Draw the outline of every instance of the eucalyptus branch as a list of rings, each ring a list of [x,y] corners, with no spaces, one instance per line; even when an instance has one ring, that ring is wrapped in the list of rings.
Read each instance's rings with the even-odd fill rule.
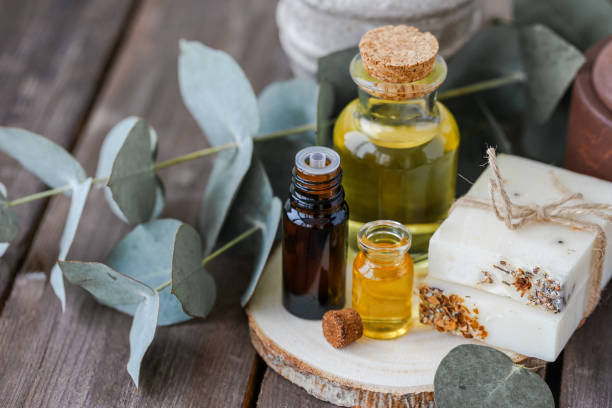
[[[170,167],[196,159],[234,148],[239,145],[235,142],[207,148],[188,153],[184,155],[152,165],[151,171],[156,171]],[[14,207],[22,204],[60,194],[68,191],[72,189],[72,185],[67,185],[56,188],[29,195],[7,202],[8,206]],[[315,124],[304,124],[296,127],[257,136],[252,140],[255,142],[265,141],[301,133],[315,129]],[[92,184],[107,183],[109,178],[106,177],[92,179]]]
[[[299,126],[284,130],[261,135],[254,138],[254,141],[257,142],[265,141],[278,138],[301,133],[308,131],[315,131],[315,124],[306,124]]]
[[[33,201],[56,195],[61,194],[65,192],[69,191],[74,187],[71,185],[66,185],[57,188],[51,189],[19,198],[11,201],[7,202],[8,206],[12,207],[27,203]],[[102,178],[96,178],[92,180],[92,184],[107,182],[109,178],[106,177]]]
[[[509,75],[489,80],[479,82],[439,93],[439,99],[444,100],[500,87],[514,83],[525,82],[526,76],[524,72],[516,72]],[[152,165],[151,171],[161,170],[166,168],[237,147],[238,143],[234,142],[218,146],[207,148],[188,153],[184,155]],[[260,135],[254,138],[254,142],[262,142],[305,132],[315,130],[315,124],[305,124],[299,126],[271,133]],[[19,198],[8,202],[7,204],[12,207],[63,193],[70,190],[72,186],[66,185]],[[92,181],[93,184],[106,183],[109,178],[97,178]]]
[[[167,286],[171,285],[172,281],[173,280],[168,280],[168,281],[162,284],[154,289],[155,291],[159,292],[166,288]]]
[[[212,260],[220,255],[224,252],[236,245],[251,235],[256,231],[261,228],[258,226],[253,226],[253,227],[244,232],[227,243],[203,259],[201,265],[203,267]],[[171,279],[164,283],[154,289],[159,292],[167,287],[173,283]]]
[[[474,93],[496,88],[515,83],[526,82],[526,77],[525,73],[519,71],[512,74],[489,80],[487,80],[460,87],[442,92],[438,95],[438,99],[442,100],[445,99],[449,99]]]
[[[163,162],[157,163],[153,165],[152,170],[158,170],[162,169],[186,162],[199,158],[237,147],[239,145],[235,142],[214,147],[207,148],[195,151]]]
[[[206,257],[202,261],[202,265],[203,267],[208,263],[221,254],[232,247],[236,245],[248,237],[260,228],[259,226],[254,226],[241,234],[224,245]]]
[[[63,193],[70,190],[73,186],[68,185],[57,188],[44,191],[30,195],[11,201],[7,203],[10,206],[15,206],[40,199],[59,194]]]

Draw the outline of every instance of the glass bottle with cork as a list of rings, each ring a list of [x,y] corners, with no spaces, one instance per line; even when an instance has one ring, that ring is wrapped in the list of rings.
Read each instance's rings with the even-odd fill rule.
[[[404,224],[411,230],[413,240],[412,253],[426,260],[429,239],[446,216],[455,196],[459,131],[453,116],[444,105],[436,100],[437,90],[446,77],[447,69],[444,59],[438,55],[438,42],[432,34],[420,32],[417,28],[400,25],[379,27],[368,32],[360,39],[359,52],[350,63],[350,74],[358,87],[359,97],[347,105],[338,118],[334,130],[334,148],[340,155],[344,171],[344,185],[347,200],[351,206],[351,217],[349,223],[349,233],[352,238],[364,223],[379,219],[394,219]],[[351,238],[350,244],[352,252],[357,250],[357,241]],[[426,262],[421,262],[421,268],[426,267]]]
[[[283,304],[288,311],[296,316],[308,319],[321,319],[324,313],[333,309],[341,309],[345,302],[345,278],[347,251],[348,207],[344,199],[345,194],[342,185],[342,169],[339,155],[331,149],[319,146],[313,146],[301,150],[296,155],[292,181],[290,188],[290,197],[285,204],[283,216]]]

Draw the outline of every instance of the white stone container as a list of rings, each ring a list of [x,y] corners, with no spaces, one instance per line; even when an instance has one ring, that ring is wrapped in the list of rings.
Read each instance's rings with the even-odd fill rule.
[[[280,0],[277,9],[277,21],[281,44],[288,56],[295,75],[312,77],[316,72],[318,58],[334,51],[357,45],[362,35],[367,31],[378,26],[403,24],[416,26],[422,31],[430,31],[438,38],[440,45],[440,52],[443,57],[448,57],[467,41],[480,25],[482,14],[476,0]]]

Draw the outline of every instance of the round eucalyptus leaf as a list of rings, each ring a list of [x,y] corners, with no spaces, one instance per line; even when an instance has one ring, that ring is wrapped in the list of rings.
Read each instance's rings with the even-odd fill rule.
[[[272,83],[263,90],[258,99],[261,118],[261,125],[259,134],[266,134],[315,123],[317,106],[317,86],[314,81],[307,79],[293,79],[291,80]],[[303,148],[315,144],[314,129],[300,133],[264,141],[258,141],[255,145],[255,150],[267,173],[276,175],[271,181],[274,194],[284,199],[288,198],[289,186],[296,153]]]
[[[194,228],[186,224],[182,224],[178,229],[174,237],[174,245],[172,259],[172,291],[181,303],[184,311],[188,314],[195,317],[206,317],[214,305],[216,297],[216,285],[213,277],[202,267],[202,246],[200,236]]]
[[[234,143],[237,148],[223,151],[216,156],[215,163],[202,199],[199,220],[199,231],[205,239],[205,254],[209,254],[216,242],[222,226],[242,180],[249,167],[253,149],[253,136],[258,132],[260,119],[257,101],[250,83],[244,72],[233,58],[225,52],[208,47],[196,41],[181,40],[178,73],[181,95],[186,107],[204,132],[209,143],[213,146]]]
[[[249,239],[247,244],[238,247],[254,255],[251,276],[249,283],[241,298],[241,306],[246,306],[254,292],[261,276],[276,236],[281,216],[281,201],[274,195],[268,175],[258,157],[254,156],[247,174],[244,179],[223,229],[222,236],[228,239],[236,237],[256,227],[255,232]]]
[[[159,219],[140,225],[135,228],[119,242],[109,255],[105,262],[110,267],[153,288],[160,286],[171,279],[172,255],[175,233],[182,224],[180,221],[171,219]],[[164,326],[179,323],[192,318],[182,311],[181,305],[168,286],[159,292],[160,302],[158,325]],[[127,314],[133,315],[136,310],[136,305],[130,304],[106,304]]]
[[[548,121],[560,100],[572,82],[576,74],[586,59],[580,51],[550,29],[541,25],[533,25],[520,30],[521,53],[527,75],[527,92],[529,112],[537,124],[542,124]]]
[[[484,346],[468,344],[455,347],[443,358],[436,372],[434,382],[434,395],[437,408],[554,408],[554,400],[551,392],[547,385],[538,374],[521,366],[514,364],[510,358],[500,351]]]
[[[83,213],[87,198],[91,189],[92,181],[91,177],[86,180],[73,186],[72,190],[70,207],[59,243],[59,252],[57,259],[61,261],[65,260],[76,234],[79,223]],[[58,264],[55,264],[50,273],[50,283],[54,292],[60,301],[63,312],[65,309],[65,291],[62,273]]]
[[[16,239],[19,231],[18,226],[18,219],[12,208],[8,205],[6,187],[0,183],[0,257],[8,246],[8,244],[4,244],[12,241]]]
[[[181,40],[178,69],[180,90],[184,103],[200,127],[205,133],[208,141],[213,147],[232,142],[240,143],[251,138],[257,133],[259,126],[259,115],[256,97],[249,81],[244,72],[233,58],[225,52],[208,47],[196,41]]]
[[[252,234],[248,239],[247,243],[236,248],[246,249],[254,255],[254,259],[250,281],[241,299],[241,305],[245,307],[254,292],[277,234],[281,210],[281,202],[273,193],[271,184],[264,168],[257,155],[253,155],[252,159],[244,162],[251,163],[238,191],[223,225],[220,235],[228,241],[250,231]],[[200,265],[201,255],[198,250],[199,235],[186,226],[177,233],[173,269],[173,291],[181,301],[186,312],[195,316],[205,316],[212,305],[208,300],[214,301],[214,282],[210,276]],[[218,179],[221,184],[223,179],[219,177],[215,178],[211,175],[211,182]],[[205,253],[209,253],[213,246],[207,246]],[[215,210],[208,207],[202,207],[208,211]]]
[[[139,374],[142,360],[154,337],[158,319],[160,301],[158,293],[150,287],[135,279],[116,271],[104,264],[92,262],[70,262],[60,261],[58,264],[64,274],[70,282],[81,287],[86,290],[102,303],[112,305],[132,306],[134,310],[132,324],[129,335],[130,345],[130,355],[127,365],[127,369],[137,388],[139,381]]]
[[[335,105],[336,103],[335,98],[334,89],[330,82],[323,80],[319,82],[317,96],[316,133],[316,144],[329,147],[333,147],[333,129],[334,125],[333,114],[336,108]]]
[[[337,116],[340,112],[349,102],[357,97],[357,87],[350,76],[349,71],[349,64],[354,57],[360,50],[355,46],[328,54],[320,58],[319,57],[316,77],[319,82],[324,81],[332,85],[336,108],[332,115]]]
[[[490,80],[524,72],[521,56],[521,48],[519,40],[519,30],[512,26],[492,25],[479,30],[448,62],[448,70],[446,79],[440,88],[440,95],[447,91],[486,80]],[[485,91],[479,94],[495,116],[502,121],[513,120],[524,113],[526,104],[526,97],[524,84],[516,83]],[[464,125],[463,116],[458,114],[452,103],[464,105],[471,105],[473,111],[480,111],[469,95],[440,101],[451,108],[455,115],[462,133]],[[462,140],[469,140],[470,135]]]
[[[358,96],[357,87],[353,81],[349,73],[349,63],[359,51],[357,46],[334,52],[322,57],[318,59],[317,75],[317,79],[319,83],[319,87],[317,95],[316,136],[317,144],[332,147],[332,136],[334,124],[334,119],[340,114],[342,110],[347,104]]]
[[[0,257],[5,253],[9,246],[9,242],[17,238],[18,232],[18,219],[10,207],[3,207],[3,202],[6,206],[7,194],[6,187],[0,182]],[[7,213],[3,213],[3,211],[7,211]],[[17,228],[17,231],[13,230]],[[4,239],[6,238],[12,238],[10,239]]]
[[[239,148],[227,150],[218,153],[200,204],[200,208],[198,224],[200,233],[205,239],[204,254],[209,255],[216,243],[219,235],[243,179],[249,168],[253,153],[253,140],[247,138]]]
[[[569,42],[579,47],[583,51],[596,42],[612,34],[612,3],[608,0],[540,0],[536,1],[530,0],[513,0],[514,23],[521,26],[535,23],[543,24],[558,33]]]
[[[116,157],[131,129],[133,128],[140,118],[133,116],[129,116],[118,122],[106,135],[100,150],[96,174],[96,178],[101,178],[109,176]],[[153,159],[155,158],[158,144],[158,137],[156,132],[153,127],[149,126],[150,141]]]
[[[84,181],[87,177],[85,171],[76,159],[61,146],[44,137],[20,128],[0,127],[0,151],[4,152],[16,160],[28,170],[34,174],[50,187],[56,188]]]
[[[100,150],[96,174],[96,178],[105,178],[110,176],[113,164],[122,146],[130,131],[138,121],[139,117],[130,116],[117,123],[109,132],[106,136]],[[165,190],[162,182],[160,178],[156,176],[155,204],[152,218],[157,218],[163,210],[165,202]],[[112,193],[109,187],[104,186],[104,194],[110,208],[115,215],[124,222],[129,222],[113,198]],[[156,159],[158,150],[158,137],[156,132],[153,127],[149,126],[149,130],[151,149],[151,155],[154,161]]]
[[[153,216],[155,206],[157,183],[155,174],[152,168],[153,164],[151,142],[148,125],[142,120],[138,120],[129,132],[117,154],[113,163],[108,183],[113,199],[129,223],[138,224],[150,220]]]

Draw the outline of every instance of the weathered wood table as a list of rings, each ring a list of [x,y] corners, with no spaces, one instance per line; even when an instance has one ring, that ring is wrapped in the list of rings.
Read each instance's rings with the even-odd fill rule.
[[[161,161],[206,146],[197,127],[180,100],[177,78],[178,39],[194,39],[229,52],[245,70],[257,92],[272,81],[291,77],[286,58],[280,49],[274,17],[275,1],[131,0],[0,0],[0,125],[23,127],[52,139],[74,153],[90,175],[94,173],[100,145],[106,132],[123,117],[137,114],[149,120],[159,133]],[[64,314],[45,277],[55,261],[58,242],[69,205],[67,198],[59,196],[16,207],[21,226],[21,237],[0,260],[0,407],[162,406],[167,407],[322,407],[331,405],[318,401],[267,368],[250,344],[246,317],[238,302],[247,280],[246,267],[251,260],[222,257],[210,265],[220,290],[217,305],[208,319],[160,329],[144,360],[138,393],[126,372],[130,318],[95,302],[92,297],[74,286],[67,287],[67,308]],[[612,407],[612,292],[609,287],[597,311],[573,338],[558,361],[547,366],[547,379],[561,407]],[[101,260],[129,229],[110,212],[98,189],[90,195],[69,259]],[[194,224],[198,205],[213,159],[207,157],[163,172],[168,200],[164,214]],[[12,199],[45,189],[43,184],[8,157],[0,154],[0,181],[6,184]]]

